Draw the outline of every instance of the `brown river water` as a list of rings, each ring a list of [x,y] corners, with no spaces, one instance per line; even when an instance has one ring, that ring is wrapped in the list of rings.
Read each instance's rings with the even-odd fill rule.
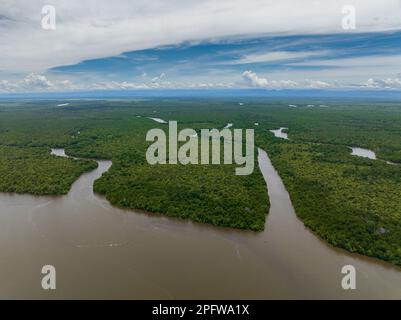
[[[52,299],[69,298],[178,299],[205,298],[254,299],[283,298],[287,299],[312,298],[401,298],[401,270],[388,264],[333,248],[308,231],[296,216],[287,191],[265,152],[259,149],[259,165],[267,182],[271,204],[265,231],[258,233],[220,228],[136,211],[119,209],[111,205],[102,197],[93,193],[93,182],[109,169],[111,161],[99,161],[99,167],[93,171],[82,175],[73,185],[68,195],[57,197],[40,197],[0,193],[0,298],[27,298]],[[48,264],[56,266],[57,290],[43,290],[41,286],[41,267]],[[350,264],[356,268],[356,290],[343,290],[341,286],[341,267]],[[55,150],[56,154],[63,155],[63,150]]]

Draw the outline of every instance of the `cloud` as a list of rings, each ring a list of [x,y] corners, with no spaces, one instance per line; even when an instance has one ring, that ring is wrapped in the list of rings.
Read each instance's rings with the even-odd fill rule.
[[[401,90],[401,79],[399,78],[373,79],[371,78],[364,82],[360,83],[340,83],[336,81],[334,83],[330,83],[323,81],[306,79],[302,81],[282,80],[270,80],[260,77],[254,72],[249,70],[242,73],[242,77],[246,84],[250,87],[269,89],[358,89],[381,90]]]
[[[299,88],[308,89],[327,89],[339,87],[338,83],[334,84],[318,80],[314,80],[306,79],[302,81],[284,80],[269,80],[265,78],[260,77],[254,72],[249,70],[242,73],[242,77],[245,82],[248,86],[253,87],[269,89],[301,89]]]
[[[165,73],[161,73],[159,76],[155,77],[150,81],[153,83],[159,83],[159,82],[164,80],[166,78],[166,74]]]
[[[401,79],[399,78],[391,78],[380,80],[369,78],[362,86],[362,87],[370,89],[401,89]]]
[[[276,51],[272,52],[264,53],[260,53],[245,55],[238,60],[231,62],[231,61],[226,64],[246,64],[261,63],[283,61],[288,60],[303,59],[311,57],[322,56],[329,54],[329,51],[292,51],[294,52],[288,51]]]
[[[48,4],[48,0],[2,0],[0,4],[0,70],[10,72],[42,72],[56,66],[76,64],[84,60],[115,56],[125,52],[167,45],[173,45],[188,41],[197,41],[232,36],[300,34],[342,33],[341,22],[343,17],[341,9],[345,5],[355,5],[357,14],[357,32],[371,32],[400,29],[399,18],[401,14],[400,1],[396,0],[305,0],[301,1],[287,0],[203,0],[177,0],[173,1],[155,0],[88,0],[84,1],[76,0],[52,0],[51,4],[55,6],[57,14],[57,29],[51,32],[41,29],[41,6]],[[268,56],[263,59],[274,59],[274,56]]]
[[[256,73],[253,72],[249,70],[244,72],[243,72],[242,76],[245,81],[251,86],[256,87],[261,87],[263,88],[268,87],[268,83],[267,79],[263,78],[259,78]]]
[[[80,91],[105,90],[127,90],[150,89],[200,89],[223,88],[229,88],[233,87],[233,83],[191,83],[175,82],[165,81],[166,75],[162,74],[148,82],[139,83],[124,81],[108,81],[96,82],[85,84],[76,84],[69,80],[50,80],[45,75],[32,73],[21,79],[12,81],[8,80],[0,80],[0,93],[42,92],[57,92]]]
[[[336,84],[331,84],[327,82],[318,80],[311,80],[307,79],[305,82],[305,86],[306,88],[319,89],[324,89],[333,88],[337,86]]]
[[[40,92],[42,91],[46,92],[51,91],[61,91],[72,90],[77,89],[70,80],[56,80],[50,81],[46,76],[32,73],[22,79],[13,81],[7,80],[0,80],[0,92],[32,92],[36,91]]]
[[[301,81],[285,80],[269,80],[259,76],[254,72],[249,70],[242,73],[243,83],[219,82],[174,82],[166,80],[166,75],[162,74],[147,82],[138,83],[125,81],[106,81],[83,84],[78,84],[66,79],[50,79],[42,74],[36,74],[32,73],[21,79],[15,80],[0,80],[0,93],[44,92],[94,91],[97,90],[122,90],[155,89],[219,89],[244,88],[244,84],[249,88],[276,89],[356,89],[379,90],[401,90],[401,79],[397,78],[375,79],[371,78],[364,82],[360,83],[346,84],[337,82],[331,83],[319,80],[305,79]],[[156,78],[162,81],[155,81]]]
[[[127,90],[144,89],[148,89],[149,87],[148,85],[144,84],[137,84],[125,81],[121,82],[113,81],[109,81],[111,82],[99,82],[88,85],[81,86],[78,90]]]
[[[329,88],[332,86],[325,82],[321,81],[317,81],[307,80],[302,83],[290,80],[268,80],[264,78],[259,77],[255,72],[249,70],[242,73],[242,77],[245,81],[245,83],[252,87],[271,89],[283,89],[306,88]]]

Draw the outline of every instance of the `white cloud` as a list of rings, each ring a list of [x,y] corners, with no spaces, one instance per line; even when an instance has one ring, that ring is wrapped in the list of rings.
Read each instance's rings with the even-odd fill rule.
[[[361,86],[370,89],[401,89],[401,79],[399,78],[391,78],[380,80],[370,78]]]
[[[260,77],[254,72],[249,70],[242,73],[242,77],[245,81],[245,83],[252,87],[271,89],[283,89],[306,88],[312,88],[316,89],[327,88],[331,88],[334,86],[326,82],[315,80],[309,80],[307,79],[301,82],[297,81],[287,80],[269,80],[265,78]]]
[[[242,73],[242,77],[246,84],[251,87],[270,89],[323,89],[346,88],[350,86],[344,84],[340,84],[336,82],[330,83],[324,81],[307,79],[294,81],[295,80],[269,80],[265,78],[259,76],[254,72],[249,70]]]
[[[51,91],[72,90],[77,88],[73,84],[70,80],[56,80],[50,81],[46,76],[38,74],[31,73],[22,79],[13,81],[7,80],[0,80],[0,92],[25,92],[44,91],[46,92]]]
[[[42,30],[40,23],[42,6],[48,4],[48,0],[2,0],[0,4],[0,27],[0,70],[11,72],[42,72],[49,68],[62,65],[76,64],[86,59],[100,58],[118,55],[125,52],[165,45],[175,44],[188,40],[214,39],[220,37],[262,34],[312,34],[345,32],[341,27],[343,5],[355,5],[357,12],[357,32],[380,31],[400,28],[401,5],[399,0],[305,0],[301,1],[289,0],[203,0],[177,0],[173,1],[155,0],[89,0],[51,1],[57,12],[57,29],[53,31]]]
[[[269,89],[359,89],[382,90],[401,90],[401,79],[399,78],[373,79],[371,78],[364,82],[360,83],[340,83],[336,81],[332,83],[319,80],[314,80],[306,79],[301,81],[283,80],[269,80],[259,76],[254,72],[249,70],[242,73],[242,77],[246,84],[250,87]]]
[[[305,84],[306,88],[319,89],[325,89],[332,88],[336,87],[336,84],[331,84],[327,82],[318,80],[311,80],[307,79],[305,82]]]
[[[292,80],[269,80],[263,77],[258,76],[255,72],[249,70],[242,73],[243,83],[219,82],[175,82],[167,81],[165,74],[154,78],[148,82],[138,83],[123,81],[107,81],[82,84],[77,84],[72,81],[64,79],[50,79],[44,75],[32,73],[21,79],[15,80],[0,80],[0,93],[39,92],[57,92],[80,91],[105,90],[126,90],[149,89],[214,89],[243,88],[245,83],[246,87],[269,89],[359,89],[382,90],[401,90],[401,78],[372,79],[371,78],[364,82],[348,84],[336,82],[330,83],[324,81],[307,79],[294,81]],[[162,81],[155,81],[156,78]]]
[[[258,75],[250,70],[246,71],[244,71],[242,75],[243,79],[251,86],[256,87],[260,87],[265,88],[263,87],[268,87],[268,83],[267,79],[263,78],[259,78]]]
[[[89,85],[85,85],[80,87],[79,90],[128,90],[143,89],[147,89],[150,87],[145,84],[137,84],[125,81],[121,82],[113,81],[109,81],[111,82],[102,82],[94,83]]]
[[[232,62],[228,62],[228,64],[242,64],[261,63],[289,60],[300,59],[304,59],[306,58],[326,55],[330,52],[326,51],[307,51],[309,52],[301,51],[296,52],[284,51],[273,51],[275,52],[262,53],[252,54],[246,55],[237,60]]]
[[[93,90],[125,90],[148,89],[200,89],[223,88],[229,88],[233,87],[233,83],[186,83],[165,81],[166,76],[164,73],[148,82],[138,83],[123,81],[107,81],[84,84],[76,84],[69,80],[50,80],[45,75],[32,73],[21,79],[12,81],[10,80],[0,80],[0,93],[38,92],[56,92]]]
[[[161,73],[159,76],[155,77],[150,81],[153,83],[159,83],[159,82],[164,80],[166,78],[166,74],[165,73]]]

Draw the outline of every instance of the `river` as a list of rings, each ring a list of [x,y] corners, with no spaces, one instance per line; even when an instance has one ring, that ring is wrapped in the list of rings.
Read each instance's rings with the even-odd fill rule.
[[[93,182],[111,167],[111,161],[98,161],[98,168],[81,176],[73,185],[68,195],[53,197],[38,197],[0,193],[0,298],[35,298],[44,299],[77,298],[184,299],[195,298],[222,299],[283,298],[287,299],[312,298],[401,298],[401,273],[400,269],[374,259],[364,257],[331,247],[311,233],[296,216],[287,191],[265,152],[259,149],[259,165],[268,185],[271,208],[267,218],[265,231],[259,233],[221,228],[136,211],[119,209],[111,205],[103,197],[93,193]],[[41,267],[48,264],[54,265],[57,273],[57,290],[46,291],[41,288]],[[341,267],[350,264],[357,270],[357,290],[346,291],[341,288]],[[52,150],[55,155],[64,155],[63,150]]]

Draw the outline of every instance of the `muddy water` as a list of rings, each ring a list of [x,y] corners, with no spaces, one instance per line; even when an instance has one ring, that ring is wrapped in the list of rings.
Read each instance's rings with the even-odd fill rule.
[[[0,194],[0,298],[230,298],[401,298],[401,271],[387,264],[332,248],[310,233],[296,217],[287,192],[264,151],[259,151],[259,163],[268,184],[271,207],[264,232],[257,233],[225,229],[138,212],[119,209],[112,206],[103,198],[93,193],[92,186],[94,181],[112,165],[110,161],[100,161],[97,169],[80,177],[73,185],[68,195],[60,197],[35,197],[27,195]],[[55,265],[57,272],[57,290],[48,292],[41,289],[41,267],[47,264]],[[341,289],[341,267],[347,264],[353,264],[357,271],[357,291],[345,291]],[[63,155],[63,150],[57,150],[54,154]]]

